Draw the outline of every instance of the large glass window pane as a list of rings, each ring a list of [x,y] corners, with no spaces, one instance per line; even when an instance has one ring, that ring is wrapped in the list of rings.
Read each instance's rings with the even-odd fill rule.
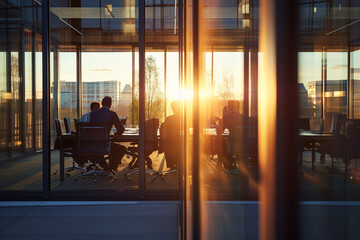
[[[41,87],[36,87],[35,82],[39,81],[35,73],[36,65],[36,55],[34,46],[41,46],[40,32],[39,27],[41,23],[33,14],[42,8],[39,4],[32,1],[5,1],[1,6],[2,24],[0,30],[0,108],[0,192],[6,192],[5,195],[10,197],[15,192],[38,192],[42,190],[42,154],[36,153],[36,149],[42,146],[41,137],[37,128],[38,124],[42,124],[42,113],[36,109],[35,91],[42,93]],[[42,71],[41,68],[39,74],[41,75]]]
[[[299,84],[299,118],[308,118],[310,123],[310,129],[319,129],[322,117],[322,95],[321,91],[322,87],[322,60],[321,62],[322,52],[301,52],[298,54],[299,68],[298,80]]]
[[[299,171],[300,201],[301,239],[316,239],[320,236],[327,238],[334,236],[353,238],[358,235],[352,227],[353,219],[351,214],[353,201],[359,201],[358,161],[359,152],[355,146],[359,144],[359,134],[358,96],[359,88],[357,82],[358,77],[357,70],[358,66],[359,26],[357,21],[359,16],[355,12],[359,6],[357,1],[340,1],[304,1],[299,5],[300,13],[300,37],[298,58],[299,112],[300,151],[298,173]],[[342,201],[343,207],[337,206],[335,201]],[[316,226],[311,225],[316,217]],[[315,205],[313,201],[319,201]],[[330,213],[336,212],[336,216]],[[339,226],[334,228],[330,226]]]
[[[108,96],[112,98],[111,110],[116,113],[126,128],[126,133],[138,134],[138,105],[135,100],[138,96],[138,40],[137,1],[119,1],[105,2],[71,1],[65,3],[61,1],[52,1],[51,6],[51,28],[52,50],[51,61],[52,86],[51,90],[52,104],[52,122],[59,117],[62,132],[65,133],[63,118],[70,118],[73,135],[76,130],[74,122],[78,118],[91,111],[90,104],[95,101],[102,103],[103,97]],[[128,165],[136,157],[138,153],[133,156],[131,152],[127,152],[126,156],[114,154],[106,163],[114,162],[119,163],[113,168],[117,181],[105,176],[98,176],[98,184],[94,185],[94,176],[88,176],[84,178],[79,178],[75,185],[69,185],[82,171],[78,169],[67,171],[73,166],[81,165],[86,170],[92,168],[91,161],[80,162],[69,156],[64,157],[66,176],[63,182],[59,169],[59,160],[61,161],[59,151],[54,151],[52,158],[52,172],[57,172],[52,178],[52,191],[58,191],[80,189],[86,194],[93,195],[92,190],[108,190],[114,194],[127,195],[126,191],[133,192],[129,195],[136,196],[139,189],[138,173],[128,178],[123,176],[130,170]],[[137,149],[137,140],[120,141],[114,139],[115,147],[120,145]],[[55,132],[55,126],[51,126],[51,131]],[[116,152],[112,144],[112,153]],[[105,164],[98,169],[106,168]],[[87,13],[83,14],[83,8]],[[69,143],[71,149],[73,143]],[[112,133],[116,132],[113,128]],[[114,138],[113,134],[110,138]]]
[[[203,239],[230,238],[257,238],[257,223],[251,215],[246,212],[246,207],[253,208],[257,212],[257,206],[252,205],[247,200],[258,201],[257,117],[258,33],[258,1],[204,1],[199,4],[199,11],[194,13],[190,3],[187,11],[193,14],[187,17],[188,28],[192,31],[186,32],[186,73],[184,93],[181,97],[184,102],[186,115],[184,132],[186,143],[184,154],[187,166],[186,171],[187,196],[191,203],[187,206],[189,222],[199,219],[205,227],[197,229],[191,229],[192,225],[187,230],[190,235],[192,230],[200,231]],[[193,24],[199,23],[199,31]]]
[[[353,82],[352,97],[352,109],[353,113],[352,114],[354,119],[360,119],[360,70],[359,72],[360,66],[360,50],[356,50],[351,52],[351,81]]]
[[[33,130],[34,132],[33,126],[35,126],[33,123],[33,116],[34,112],[33,105],[33,75],[32,73],[33,69],[32,56],[34,53],[32,50],[32,32],[28,30],[25,33],[25,42],[24,65],[24,73],[25,87],[24,106],[25,110],[24,115],[24,131],[25,133],[26,151],[33,150],[33,137],[34,139]]]
[[[147,172],[145,189],[150,191],[161,190],[163,195],[166,195],[172,198],[178,196],[179,190],[180,166],[180,116],[179,101],[180,94],[179,81],[179,56],[178,52],[179,36],[179,21],[178,16],[179,2],[163,1],[145,1],[145,47],[146,45],[145,61],[145,127],[155,118],[156,124],[153,128],[158,134],[153,137],[156,143],[159,137],[159,143],[150,149],[146,150],[147,146],[145,146],[145,157]],[[145,139],[147,133],[151,129],[145,129]],[[169,193],[163,192],[169,190]]]
[[[65,117],[71,118],[72,119],[78,117],[77,110],[77,77],[76,79],[77,74],[76,67],[77,67],[76,60],[76,52],[60,52],[59,55],[59,108],[60,106],[59,113],[59,118],[62,119]]]
[[[42,136],[43,132],[42,127],[43,122],[42,109],[42,91],[43,87],[42,76],[42,58],[41,45],[37,43],[36,42],[35,63],[35,115],[35,120],[36,128],[35,126],[36,136],[36,150],[39,150],[43,149],[42,140]]]
[[[348,64],[347,60],[348,52],[327,52],[326,55],[326,70],[325,88],[324,92],[325,96],[324,103],[325,114],[328,113],[334,113],[347,114],[347,74],[348,70],[347,65]]]

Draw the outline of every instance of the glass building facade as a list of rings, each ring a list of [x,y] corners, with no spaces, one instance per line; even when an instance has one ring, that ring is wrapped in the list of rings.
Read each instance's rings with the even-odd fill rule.
[[[287,239],[277,237],[280,231],[301,231],[300,239],[307,239],[302,206],[313,202],[326,203],[338,201],[345,204],[360,202],[360,154],[355,150],[360,142],[359,132],[360,124],[360,2],[356,0],[300,0],[296,1],[274,0],[239,0],[233,1],[211,0],[143,0],[68,1],[18,0],[0,0],[0,199],[101,200],[175,200],[180,202],[180,238],[210,239],[212,229],[234,225],[225,221],[220,226],[211,203],[238,201],[262,203],[257,212],[259,228],[253,239]],[[73,181],[79,172],[75,170],[63,178],[60,172],[60,155],[55,146],[57,136],[54,121],[59,118],[65,133],[64,118],[70,118],[72,130],[75,131],[75,119],[90,111],[90,102],[101,100],[105,95],[113,98],[112,109],[122,118],[127,118],[126,126],[139,132],[139,173],[128,179],[123,177],[128,171],[132,156],[124,156],[117,170],[117,182],[105,178],[94,184],[91,178]],[[145,121],[154,118],[159,119],[160,125],[173,113],[171,106],[172,101],[179,101],[181,110],[180,132],[181,140],[178,144],[181,159],[175,173],[154,178],[145,173]],[[154,169],[160,173],[167,169],[165,154],[155,150],[150,156]],[[236,111],[236,124],[227,127],[225,114]],[[73,165],[73,159],[65,156],[65,168]],[[241,217],[243,229],[251,221]],[[343,232],[352,236],[350,227]]]

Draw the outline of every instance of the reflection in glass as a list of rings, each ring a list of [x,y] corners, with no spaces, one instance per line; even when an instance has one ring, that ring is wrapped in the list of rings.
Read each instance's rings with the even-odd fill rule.
[[[36,154],[36,150],[41,147],[42,132],[37,128],[42,122],[42,112],[35,106],[43,104],[36,101],[36,91],[42,92],[41,85],[40,87],[35,84],[38,80],[38,74],[35,69],[38,65],[36,59],[36,51],[35,46],[38,46],[41,41],[39,37],[40,27],[39,18],[35,16],[40,6],[28,0],[26,1],[7,1],[2,6],[2,24],[0,28],[0,129],[0,190],[12,192],[15,191],[28,191],[30,192],[42,190],[42,158],[41,154]],[[42,74],[42,69],[40,68],[39,74]]]

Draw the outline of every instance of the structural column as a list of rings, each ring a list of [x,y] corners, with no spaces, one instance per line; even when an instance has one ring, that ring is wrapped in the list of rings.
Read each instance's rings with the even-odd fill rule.
[[[140,169],[139,176],[139,198],[142,199],[145,197],[145,137],[145,79],[145,0],[140,0],[139,3],[139,171]]]
[[[260,240],[273,240],[298,239],[298,232],[297,195],[298,191],[297,184],[297,111],[298,107],[297,94],[297,31],[297,1],[277,0],[260,0],[260,50],[263,54],[263,68],[260,72],[259,83],[259,100],[258,104],[259,116],[259,158],[261,178],[260,189]]]
[[[193,37],[192,41],[193,47],[193,91],[194,95],[193,100],[193,130],[192,173],[192,214],[192,239],[194,240],[201,239],[201,220],[200,177],[200,109],[200,70],[201,72],[200,65],[201,61],[200,60],[201,56],[200,49],[200,33],[199,35],[200,27],[200,16],[199,18],[200,10],[200,1],[196,0],[193,0],[192,5],[192,21]]]
[[[77,89],[77,116],[80,117],[81,117],[82,113],[82,64],[81,49],[81,45],[77,45],[76,50],[76,71]]]
[[[43,71],[42,75],[43,83],[43,103],[42,107],[43,123],[42,127],[43,129],[43,183],[43,197],[46,198],[48,197],[48,193],[50,190],[50,127],[50,71],[49,65],[50,55],[50,21],[49,12],[50,10],[49,5],[49,1],[43,1],[42,4],[42,53]]]

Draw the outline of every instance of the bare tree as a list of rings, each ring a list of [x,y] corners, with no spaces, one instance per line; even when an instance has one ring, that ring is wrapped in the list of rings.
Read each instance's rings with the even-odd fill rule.
[[[11,55],[11,72],[12,86],[12,90],[11,90],[14,95],[15,96],[19,97],[19,86],[20,82],[19,75],[19,60],[17,56]]]
[[[147,120],[153,118],[161,119],[164,117],[164,113],[163,94],[160,87],[159,78],[159,69],[156,65],[155,57],[150,56],[145,59],[145,119]],[[131,119],[133,124],[139,124],[139,95],[138,90],[139,84],[139,80],[137,77],[135,84],[135,93],[134,100],[130,107],[130,112],[129,116],[132,116],[131,112],[134,112],[134,119]]]
[[[220,98],[225,100],[227,101],[233,98],[234,79],[233,72],[229,69],[223,69],[223,73],[222,77],[223,79],[222,84],[221,84],[218,86],[219,90],[219,94]]]

